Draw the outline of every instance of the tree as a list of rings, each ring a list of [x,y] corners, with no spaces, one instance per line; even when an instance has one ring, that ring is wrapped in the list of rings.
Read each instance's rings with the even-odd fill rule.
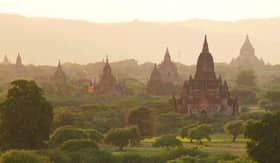
[[[205,138],[209,141],[211,141],[211,139],[210,135],[213,134],[214,130],[212,126],[210,125],[204,124],[202,124],[197,126],[193,128],[191,128],[188,132],[188,138],[189,136],[191,143],[193,139],[198,140],[201,145],[202,143],[202,141],[201,140]]]
[[[179,130],[179,135],[183,138],[187,138],[188,137],[188,133],[190,129],[195,127],[199,125],[195,124],[191,124],[193,125],[190,125],[183,127]]]
[[[129,142],[131,146],[134,146],[140,143],[141,138],[140,134],[140,130],[139,130],[138,126],[130,126],[129,128],[128,126],[129,134],[130,142]]]
[[[149,109],[145,108],[138,108],[140,109],[133,110],[129,113],[128,120],[128,124],[131,125],[137,125],[139,127],[140,133],[142,137],[149,137],[153,135],[154,127],[152,112]]]
[[[37,85],[34,81],[19,80],[11,82],[12,86],[8,91],[7,99],[1,104],[0,114],[1,118],[0,131],[0,145],[2,149],[18,149],[22,148],[27,149],[32,149],[42,147],[44,141],[48,139],[50,131],[53,118],[53,112],[51,104],[43,97],[41,89]]]
[[[272,113],[267,114],[263,117],[261,121],[257,121],[253,123],[248,123],[248,124],[245,131],[245,137],[249,138],[250,140],[247,144],[247,152],[249,156],[250,156],[256,161],[263,163],[279,163],[280,161],[280,157],[279,153],[280,149],[280,130],[279,126],[280,122],[280,112],[277,113],[273,114],[270,114]]]
[[[256,87],[256,77],[254,71],[250,70],[242,70],[237,76],[236,82],[238,86],[251,87]]]
[[[105,143],[113,145],[118,146],[120,151],[122,151],[124,147],[128,146],[131,142],[133,146],[136,143],[140,141],[140,135],[138,135],[137,128],[133,127],[128,127],[130,128],[114,128],[109,130],[105,137]]]
[[[233,120],[235,121],[230,121],[225,124],[224,129],[225,133],[229,134],[233,136],[232,142],[235,142],[237,137],[238,137],[238,135],[242,134],[244,130],[244,124],[242,120]]]
[[[279,88],[275,89],[271,88],[273,89],[267,91],[264,96],[264,98],[259,101],[259,106],[265,109],[265,110],[276,111],[280,109],[280,104],[279,100],[280,96],[280,90]]]
[[[55,129],[59,127],[71,125],[73,125],[75,121],[75,117],[76,117],[74,113],[68,108],[59,108],[57,112],[55,113],[53,123],[53,128]]]
[[[49,144],[51,146],[59,146],[65,142],[65,141],[73,139],[84,139],[88,138],[88,134],[83,130],[79,128],[75,128],[70,126],[64,126],[66,127],[61,127],[56,129],[52,134],[50,137]]]
[[[266,98],[263,98],[258,101],[258,105],[260,108],[265,110],[266,112],[270,106],[268,106],[272,103],[271,100],[270,100]]]
[[[157,139],[153,145],[153,147],[167,147],[165,148],[170,149],[170,147],[175,147],[182,146],[182,142],[181,141],[177,139],[175,135],[166,135],[162,136],[158,139]]]

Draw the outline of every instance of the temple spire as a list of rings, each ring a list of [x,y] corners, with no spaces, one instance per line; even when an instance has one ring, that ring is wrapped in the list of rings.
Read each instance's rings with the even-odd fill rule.
[[[61,60],[59,58],[58,62],[58,66],[57,66],[60,70],[62,68],[61,64]]]
[[[204,41],[203,48],[202,52],[209,52],[208,43],[207,39],[207,35],[205,35]]]
[[[16,65],[18,66],[22,66],[22,59],[20,53],[18,53],[16,60]]]
[[[167,46],[164,58],[164,62],[171,62],[171,59],[168,47]]]
[[[106,54],[106,64],[109,64],[108,54],[107,56]]]

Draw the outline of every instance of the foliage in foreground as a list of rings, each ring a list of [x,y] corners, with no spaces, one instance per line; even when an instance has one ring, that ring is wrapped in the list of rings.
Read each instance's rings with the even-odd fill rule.
[[[199,144],[202,144],[202,141],[201,140],[205,138],[206,139],[209,141],[211,141],[211,134],[213,134],[214,130],[212,126],[207,124],[203,124],[199,125],[190,129],[189,128],[188,134],[188,138],[189,136],[191,143],[193,140],[197,140],[201,143]]]
[[[175,135],[164,135],[157,139],[153,145],[153,147],[163,147],[169,149],[172,147],[178,147],[182,146],[182,142],[178,139],[177,139]]]
[[[48,140],[52,122],[53,116],[53,112],[51,104],[43,97],[41,89],[37,85],[34,81],[18,80],[11,83],[12,87],[8,91],[7,99],[1,104],[0,114],[1,118],[0,131],[0,143],[1,149],[34,149],[42,147],[44,145],[44,141]]]
[[[97,130],[91,129],[82,129],[69,126],[64,126],[66,127],[61,127],[55,130],[53,134],[51,136],[49,142],[49,144],[51,147],[58,146],[64,143],[65,141],[73,139],[90,139],[96,142],[101,142],[103,138],[103,135],[99,132]]]
[[[280,130],[279,126],[280,122],[280,112],[279,112],[275,114],[266,114],[261,121],[257,121],[253,123],[249,123],[247,127],[245,132],[245,136],[250,139],[251,139],[251,141],[247,143],[247,151],[249,155],[250,156],[255,160],[262,163],[279,163],[280,161],[280,157],[279,153],[280,149]]]
[[[7,151],[1,155],[0,160],[1,163],[51,163],[49,159],[46,157],[39,155],[32,151],[16,150],[9,150],[11,151]]]
[[[244,122],[241,120],[232,120],[234,121],[230,121],[225,124],[224,129],[225,133],[229,134],[233,136],[232,142],[235,142],[237,137],[238,137],[238,135],[242,134],[244,130]]]
[[[105,143],[110,144],[116,146],[118,146],[120,151],[122,151],[124,147],[128,146],[129,144],[133,146],[134,145],[139,142],[140,142],[140,135],[138,131],[138,127],[134,126],[130,126],[132,127],[124,128],[114,128],[110,130],[109,131],[106,135],[105,138]]]

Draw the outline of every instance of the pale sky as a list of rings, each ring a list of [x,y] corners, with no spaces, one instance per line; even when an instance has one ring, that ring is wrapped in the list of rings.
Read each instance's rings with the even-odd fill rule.
[[[131,21],[137,19],[143,21],[181,21],[194,18],[201,18],[219,20],[227,20],[231,21],[250,18],[263,18],[276,17],[280,16],[280,0],[0,0],[0,13],[14,13],[27,16],[39,16],[56,18],[79,19],[97,22],[108,22]]]

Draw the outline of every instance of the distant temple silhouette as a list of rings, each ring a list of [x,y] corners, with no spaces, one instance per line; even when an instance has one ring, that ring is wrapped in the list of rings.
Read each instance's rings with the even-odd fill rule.
[[[172,62],[168,47],[167,49],[166,47],[166,51],[164,56],[164,60],[158,66],[155,64],[150,76],[150,77],[147,83],[147,92],[150,94],[165,94],[176,84],[177,84],[180,78],[178,74],[177,68],[175,64]]]
[[[196,72],[194,78],[190,76],[188,81],[185,81],[179,100],[174,98],[174,103],[175,111],[177,112],[190,113],[188,114],[200,113],[206,115],[210,112],[222,112],[228,115],[236,115],[238,108],[237,98],[233,98],[230,93],[228,87],[227,81],[223,81],[221,76],[217,77],[214,68],[214,61],[208,47],[207,36],[205,38],[202,51],[199,56],[197,63]]]
[[[20,54],[18,53],[16,60],[16,66],[20,66],[18,67],[23,66],[22,62],[22,58]]]
[[[66,73],[63,71],[62,66],[60,61],[59,59],[58,65],[54,74],[52,78],[52,80],[56,88],[56,92],[60,94],[66,95],[68,93],[68,89],[67,78]]]
[[[178,81],[179,79],[179,77],[176,65],[172,62],[171,57],[169,51],[169,50],[167,47],[166,50],[163,62],[160,65],[159,63],[159,67],[158,69],[160,73],[162,81],[162,82],[167,83],[174,83]]]
[[[247,34],[245,41],[242,46],[240,50],[240,52],[239,56],[231,61],[231,66],[232,66],[245,69],[251,69],[260,68],[266,65],[265,64],[263,60],[264,59],[258,59],[255,54],[255,50],[250,40],[248,35]]]
[[[113,76],[112,71],[112,69],[109,63],[108,56],[106,59],[106,62],[104,66],[103,71],[101,75],[98,83],[95,82],[95,80],[90,83],[88,89],[90,93],[94,93],[99,95],[116,96],[120,96],[125,94],[124,87],[121,83],[117,81],[117,79]]]

